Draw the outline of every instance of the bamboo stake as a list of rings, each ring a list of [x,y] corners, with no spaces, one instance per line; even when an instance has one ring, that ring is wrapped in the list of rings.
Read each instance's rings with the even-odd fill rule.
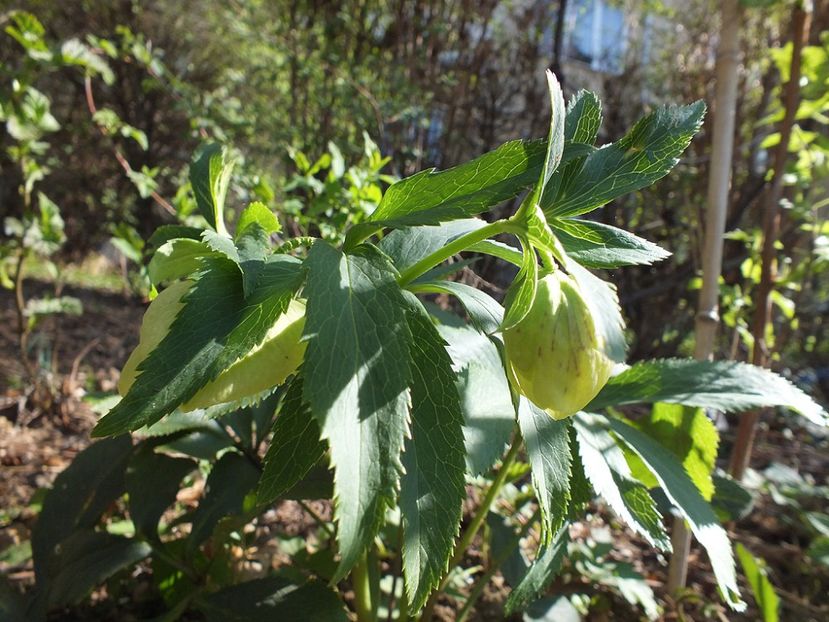
[[[711,162],[708,183],[706,221],[703,258],[703,280],[698,302],[695,324],[695,359],[710,360],[713,356],[716,335],[719,322],[718,304],[719,298],[719,280],[722,268],[723,240],[729,197],[734,139],[737,96],[737,77],[741,54],[739,42],[741,14],[738,0],[728,0],[722,3],[720,33],[716,65],[716,81],[714,105],[714,121]],[[673,554],[670,562],[667,587],[672,594],[686,585],[691,539],[691,534],[683,518],[675,518],[672,532],[672,542]]]
[[[755,365],[768,366],[768,349],[765,337],[767,328],[771,318],[771,295],[776,277],[776,255],[775,244],[779,235],[780,221],[779,205],[783,191],[783,180],[791,135],[800,101],[800,84],[802,51],[808,40],[811,23],[811,1],[804,0],[793,10],[792,25],[792,54],[789,79],[782,95],[784,114],[780,127],[781,138],[774,155],[774,171],[771,187],[766,193],[763,208],[763,239],[761,276],[758,288],[752,330],[754,341],[752,361]],[[749,464],[757,425],[762,411],[756,410],[743,415],[740,420],[730,465],[730,472],[735,479],[741,480]]]

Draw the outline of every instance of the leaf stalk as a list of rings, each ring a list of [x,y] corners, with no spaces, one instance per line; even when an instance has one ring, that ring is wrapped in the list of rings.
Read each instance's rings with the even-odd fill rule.
[[[436,251],[428,255],[408,268],[403,270],[398,281],[401,287],[404,287],[437,265],[457,254],[466,250],[478,243],[503,232],[522,233],[523,229],[515,223],[509,220],[498,220],[479,229],[472,231],[457,238]]]

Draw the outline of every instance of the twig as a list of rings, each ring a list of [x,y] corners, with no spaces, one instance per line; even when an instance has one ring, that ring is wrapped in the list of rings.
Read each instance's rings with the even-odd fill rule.
[[[87,106],[90,113],[94,118],[97,110],[92,89],[92,85],[90,76],[85,76],[85,90]],[[134,169],[130,165],[126,158],[114,143],[112,147],[114,156],[117,161],[128,176],[132,173]],[[156,203],[173,216],[178,215],[175,209],[170,203],[154,190],[150,192],[150,196]],[[96,125],[101,135],[108,136],[107,130],[96,123]]]
[[[477,580],[457,617],[457,622],[464,622],[470,613],[486,587],[492,578],[501,567],[512,552],[515,546],[519,546],[521,541],[528,533],[532,525],[538,518],[541,511],[537,509],[533,514],[522,526],[519,532],[511,539],[510,544],[506,546],[495,559],[491,560],[489,569]]]
[[[74,385],[79,371],[79,367],[81,362],[92,349],[100,343],[100,338],[96,337],[87,343],[80,351],[73,361],[68,380],[70,385]]]

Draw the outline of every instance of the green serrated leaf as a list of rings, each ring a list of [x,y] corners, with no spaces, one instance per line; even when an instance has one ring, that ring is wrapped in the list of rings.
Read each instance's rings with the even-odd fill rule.
[[[265,230],[257,222],[252,222],[247,226],[242,234],[238,237],[236,245],[243,277],[243,288],[245,297],[249,296],[254,289],[270,252],[269,237]]]
[[[602,112],[601,103],[595,93],[580,89],[570,100],[567,107],[564,131],[565,139],[576,143],[593,144],[598,135],[602,120]]]
[[[742,363],[721,361],[717,362],[676,359],[661,359],[638,363],[620,374],[612,378],[586,409],[593,411],[608,407],[645,402],[666,402],[730,412],[737,412],[753,408],[769,406],[783,406],[793,409],[817,425],[829,425],[829,415],[810,397],[781,376],[766,369]]]
[[[227,259],[236,264],[241,272],[241,260],[238,249],[231,238],[227,235],[218,233],[208,229],[202,231],[201,237],[204,243],[209,247],[211,251],[223,256]]]
[[[93,432],[95,436],[106,436],[151,425],[191,398],[204,386],[261,342],[278,317],[283,313],[301,282],[301,264],[292,257],[281,255],[272,258],[264,267],[256,291],[245,300],[236,264],[222,259],[206,259],[203,271],[196,275],[193,285],[183,299],[184,305],[161,342],[138,366],[139,374],[126,395],[111,411],[100,420]]]
[[[408,427],[409,345],[410,337],[404,314],[404,298],[396,280],[396,272],[386,258],[373,247],[363,245],[347,256],[321,240],[311,247],[305,263],[308,270],[306,336],[308,343],[304,373],[304,394],[330,447],[331,463],[335,470],[335,511],[341,560],[335,580],[343,577],[359,559],[381,525],[386,507],[394,503],[402,467],[400,457]]]
[[[498,331],[503,320],[504,312],[503,307],[490,296],[480,290],[460,282],[448,281],[422,282],[409,288],[418,293],[445,293],[455,296],[465,309],[470,320],[482,333],[491,334]]]
[[[668,173],[677,163],[678,159],[700,127],[705,111],[705,105],[701,101],[690,105],[661,107],[642,119],[619,141],[602,147],[587,156],[578,170],[574,171],[569,184],[553,192],[554,186],[542,197],[541,204],[548,217],[573,216],[589,212],[624,194],[650,185]]]
[[[512,436],[516,415],[509,386],[498,349],[490,338],[456,318],[458,323],[450,326],[445,323],[438,326],[441,335],[447,342],[447,348],[457,374],[457,383],[464,420],[463,432],[467,459],[467,468],[473,476],[481,475],[489,470],[502,455]]]
[[[724,599],[732,609],[739,611],[744,609],[745,605],[740,598],[731,546],[725,531],[720,525],[711,507],[705,500],[683,468],[670,451],[653,440],[645,434],[618,419],[611,418],[606,421],[613,432],[635,452],[651,470],[671,502],[688,523],[693,534],[707,551],[719,586]]]
[[[569,100],[566,112],[564,132],[565,146],[561,165],[549,180],[545,189],[546,198],[544,203],[549,203],[566,191],[572,181],[576,180],[578,171],[582,168],[585,158],[596,150],[592,146],[596,139],[601,125],[602,115],[601,104],[597,96],[592,92],[581,90]]]
[[[568,513],[570,494],[571,458],[569,436],[570,420],[556,421],[525,398],[520,399],[518,411],[518,421],[531,467],[533,486],[541,509],[542,521],[542,540],[547,544],[562,525]]]
[[[227,452],[215,463],[206,480],[204,495],[192,516],[192,529],[187,538],[188,548],[193,550],[210,537],[218,522],[226,516],[243,512],[245,497],[255,489],[260,475],[259,471],[249,459],[236,452]]]
[[[751,587],[754,598],[765,622],[778,622],[779,618],[780,600],[769,580],[765,562],[753,556],[741,543],[737,543],[736,552],[745,576]]]
[[[267,236],[281,231],[281,226],[277,217],[267,206],[258,201],[254,201],[247,206],[242,212],[237,223],[235,237],[238,241],[250,226],[255,223],[264,231]]]
[[[550,222],[568,255],[586,267],[609,269],[627,265],[649,265],[668,257],[672,254],[653,243],[621,229],[588,220],[565,218],[554,218]]]
[[[586,506],[593,498],[593,491],[586,475],[584,467],[579,452],[578,436],[574,426],[571,425],[569,432],[569,440],[571,460],[570,500],[569,509],[569,516],[572,518],[576,516],[580,516]]]
[[[558,167],[562,157],[564,146],[565,109],[561,88],[552,71],[546,70],[546,78],[551,104],[551,117],[544,160],[542,166],[540,176],[533,190],[525,203],[526,208],[534,211],[539,203],[549,180]]]
[[[598,417],[584,413],[578,413],[574,422],[578,440],[579,453],[585,474],[595,490],[622,520],[654,546],[662,550],[671,551],[671,544],[662,524],[662,518],[652,498],[645,487],[633,478],[622,450],[609,432],[606,425]]]
[[[412,383],[411,438],[407,440],[402,460],[406,472],[401,480],[400,502],[404,531],[403,549],[403,569],[409,605],[413,611],[419,610],[447,570],[460,525],[462,501],[465,497],[465,458],[462,413],[451,360],[444,346],[444,342],[422,305],[414,298],[407,316],[412,336],[411,347]]]
[[[670,450],[683,465],[686,471],[705,499],[710,501],[714,492],[714,485],[712,477],[719,445],[719,435],[713,422],[709,419],[704,410],[675,404],[656,403],[648,417],[630,423]],[[656,487],[658,484],[644,464],[634,455],[629,455],[628,459],[635,476],[649,487]]]
[[[271,503],[298,483],[325,454],[325,445],[320,439],[319,427],[308,406],[302,399],[303,384],[301,378],[297,378],[291,383],[282,405],[273,425],[273,436],[264,461],[264,469],[259,483],[258,498],[260,503]]]
[[[539,597],[560,571],[567,551],[567,545],[569,541],[569,525],[564,525],[552,539],[551,543],[542,547],[521,582],[512,590],[505,604],[505,613],[509,615],[525,608],[533,601]]]
[[[224,219],[224,205],[235,160],[230,156],[227,150],[220,145],[214,143],[206,146],[198,157],[190,165],[190,180],[198,208],[211,227],[220,235],[227,235]]]
[[[201,268],[203,257],[216,257],[220,255],[214,251],[204,242],[188,238],[174,238],[159,246],[148,265],[148,272],[151,282],[156,285],[163,283],[185,278],[189,276]]]
[[[175,501],[181,481],[185,476],[197,467],[194,461],[184,458],[177,458],[154,452],[154,447],[147,442],[132,458],[127,469],[126,480],[126,487],[129,498],[129,507],[130,517],[138,533],[154,541],[158,541],[158,524],[165,510]]]
[[[591,311],[596,328],[604,343],[605,352],[609,358],[618,363],[625,361],[627,346],[625,336],[625,324],[621,312],[616,287],[596,276],[576,262],[568,259],[565,267],[577,281],[586,302]]]
[[[538,179],[546,149],[545,140],[527,141],[519,140],[506,143],[493,151],[471,161],[445,171],[426,170],[393,184],[386,192],[380,204],[371,217],[371,222],[356,225],[349,233],[347,247],[352,240],[360,240],[385,227],[397,228],[420,225],[436,225],[446,221],[467,218],[514,197]]]

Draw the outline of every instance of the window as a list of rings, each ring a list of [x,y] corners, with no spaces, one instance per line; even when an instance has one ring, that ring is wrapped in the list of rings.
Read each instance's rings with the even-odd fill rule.
[[[622,9],[610,5],[603,0],[572,0],[568,4],[565,24],[566,28],[565,53],[570,58],[588,63],[593,70],[611,73],[620,73],[623,65],[623,59],[626,47],[626,31]]]

